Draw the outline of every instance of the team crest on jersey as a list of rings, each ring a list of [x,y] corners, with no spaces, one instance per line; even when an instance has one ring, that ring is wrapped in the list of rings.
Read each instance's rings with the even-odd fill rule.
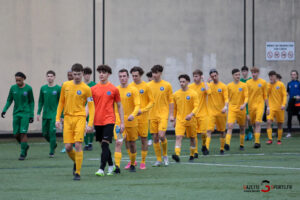
[[[57,91],[53,91],[52,93],[53,95],[57,95]]]
[[[202,86],[201,91],[205,91],[205,88],[203,87]]]
[[[277,90],[281,88],[279,87],[278,85],[276,88]]]
[[[139,94],[143,94],[144,92],[144,90],[142,88],[139,92],[141,93]]]
[[[163,91],[164,91],[164,87],[160,87],[160,90]]]
[[[242,88],[239,88],[240,93],[242,90]]]
[[[295,85],[295,88],[299,87],[297,86],[299,85]]]
[[[258,84],[258,87],[262,87],[262,85],[260,84]]]
[[[192,98],[190,96],[186,96],[186,99],[189,100]]]
[[[222,92],[222,89],[219,88],[218,91],[219,93]]]
[[[26,91],[24,91],[23,95],[26,96],[28,95],[28,92]]]
[[[127,97],[131,97],[131,93],[129,91],[126,95]]]
[[[111,95],[111,91],[107,91],[106,95],[107,94],[109,97]]]
[[[82,94],[81,90],[77,90],[77,95],[81,95]]]

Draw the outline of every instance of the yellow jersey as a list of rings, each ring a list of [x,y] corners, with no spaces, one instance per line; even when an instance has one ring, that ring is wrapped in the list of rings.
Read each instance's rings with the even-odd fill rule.
[[[264,104],[264,102],[267,98],[267,82],[264,80],[260,78],[256,79],[258,80],[251,79],[246,82],[248,89],[248,106],[251,107],[256,107],[257,105]]]
[[[197,85],[198,84],[193,83],[189,85],[189,88],[194,90],[198,94],[199,102],[199,110],[197,114],[196,113],[196,117],[206,117],[208,116],[207,103],[207,93],[204,82],[201,82],[201,83]]]
[[[149,119],[168,119],[169,115],[169,104],[173,103],[172,91],[172,87],[170,83],[166,81],[162,80],[159,82],[155,82],[153,79],[152,81],[148,83],[148,85],[152,92],[154,99],[154,105],[149,114]]]
[[[240,111],[240,108],[243,104],[248,103],[248,89],[247,84],[240,81],[240,82],[236,84],[237,83],[232,82],[227,85],[228,90],[229,108],[230,110],[235,111]]]
[[[275,81],[277,82],[273,84],[269,83],[268,82],[267,92],[268,96],[269,104],[270,109],[275,110],[281,110],[281,106],[285,106],[286,104],[287,98],[287,94],[285,85],[280,81]]]
[[[62,111],[64,111],[64,115],[75,116],[86,116],[86,112],[85,107],[86,103],[88,104],[89,112],[89,119],[88,126],[93,126],[93,125],[95,110],[94,104],[92,96],[91,88],[88,86],[83,82],[79,84],[75,84],[73,80],[71,81],[64,82],[61,91],[56,117],[56,121],[60,121],[60,119]]]
[[[185,119],[188,114],[193,113],[194,113],[194,116],[198,113],[199,109],[199,99],[197,93],[193,90],[189,88],[186,92],[181,89],[175,92],[173,96],[174,100],[174,117],[177,119],[175,120],[185,124],[186,125],[187,125],[194,121],[192,120],[188,121]]]
[[[208,97],[207,103],[209,115],[211,115],[215,116],[220,114],[224,114],[221,112],[225,105],[225,103],[228,103],[228,93],[227,86],[223,83],[219,81],[216,85],[213,81],[208,84],[209,88],[207,91]]]

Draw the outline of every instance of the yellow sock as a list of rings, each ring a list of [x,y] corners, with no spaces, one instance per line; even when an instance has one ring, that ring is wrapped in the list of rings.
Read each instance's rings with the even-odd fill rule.
[[[206,142],[207,135],[205,134],[207,133],[201,133],[202,145],[203,146],[205,146]]]
[[[74,163],[75,161],[75,151],[73,148],[72,151],[68,152],[67,152],[69,157],[73,160]]]
[[[134,165],[136,160],[136,154],[138,153],[131,153],[130,156],[131,165]]]
[[[255,141],[255,143],[260,144],[260,133],[254,133]]]
[[[75,157],[76,169],[76,173],[80,175],[80,172],[83,160],[83,151],[79,151],[81,152],[75,152]]]
[[[190,147],[190,156],[194,156],[195,152],[195,147]]]
[[[129,157],[130,157],[131,151],[130,153],[130,149],[126,149],[127,152]]]
[[[220,150],[224,150],[225,140],[225,138],[221,137],[220,140]]]
[[[267,135],[269,140],[272,140],[272,129],[267,129]]]
[[[207,150],[209,150],[211,139],[211,137],[207,137],[206,140],[206,146]]]
[[[120,152],[116,152],[114,153],[115,161],[115,165],[119,167],[120,167],[121,157],[122,159],[122,153]]]
[[[282,137],[283,129],[278,129],[278,140],[280,140],[281,142]]]
[[[167,156],[167,138],[165,138],[165,140],[161,142],[163,152],[163,156]]]
[[[175,154],[178,156],[180,156],[181,150],[181,148],[179,147],[175,147]]]
[[[157,161],[161,161],[160,162],[162,161],[161,155],[161,151],[160,144],[159,142],[157,143],[153,143],[153,145],[156,157],[157,157]]]
[[[141,163],[145,164],[145,162],[147,154],[148,151],[143,151],[142,149],[141,154],[141,158],[142,156],[141,161]]]
[[[226,144],[230,145],[231,137],[233,135],[229,134],[226,134]]]
[[[244,146],[245,136],[245,134],[240,134],[240,146]]]
[[[195,139],[195,153],[199,154],[198,153],[198,136],[196,136]]]

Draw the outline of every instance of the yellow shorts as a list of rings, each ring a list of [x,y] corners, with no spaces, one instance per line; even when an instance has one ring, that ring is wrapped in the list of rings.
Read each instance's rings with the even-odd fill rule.
[[[142,137],[146,137],[148,136],[149,122],[145,122],[143,123],[139,123],[138,126],[138,136]]]
[[[183,124],[185,123],[179,122],[177,120],[175,128],[175,135],[178,136],[184,136],[186,132],[186,137],[189,138],[193,138],[197,136],[196,123],[192,123],[188,125]]]
[[[273,122],[275,117],[277,122],[278,123],[283,123],[284,121],[284,110],[276,110],[270,109],[270,113],[271,114],[267,115],[267,120],[272,120]]]
[[[241,126],[245,126],[246,122],[246,109],[245,109],[241,111],[235,111],[229,110],[228,113],[228,117],[227,122],[230,123],[234,124],[236,122]]]
[[[262,119],[264,111],[264,104],[260,105],[257,105],[257,107],[252,107],[250,108],[249,106],[249,115],[251,123],[251,124],[255,124],[255,122],[262,122]]]
[[[224,132],[226,129],[226,114],[221,114],[219,115],[211,115],[209,116],[208,125],[208,129],[206,130],[214,131],[215,127],[216,124],[216,127],[217,131]]]
[[[127,140],[125,141],[136,141],[138,138],[138,127],[125,127],[125,128],[122,134],[123,138]],[[114,139],[117,140],[117,135],[115,131],[115,127],[114,129]]]
[[[196,117],[196,124],[197,128],[196,126],[197,133],[206,133],[207,131],[207,126],[208,122],[207,117]]]
[[[63,137],[64,143],[68,143],[83,142],[84,135],[86,126],[86,117],[84,116],[71,116],[65,115],[64,118]]]
[[[168,123],[168,119],[151,119],[150,122],[150,133],[156,134],[160,131],[166,131],[167,129]]]

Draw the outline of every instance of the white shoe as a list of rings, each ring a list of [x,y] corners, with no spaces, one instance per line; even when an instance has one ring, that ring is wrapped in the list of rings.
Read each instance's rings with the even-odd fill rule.
[[[164,165],[166,166],[170,165],[169,164],[168,156],[163,156]]]
[[[160,167],[162,163],[160,161],[156,161],[152,167]]]
[[[105,175],[103,170],[101,169],[99,169],[95,174],[95,175],[100,176],[104,176]]]
[[[286,138],[288,138],[292,136],[291,133],[287,133]]]
[[[113,175],[114,167],[115,166],[109,166],[108,169],[107,175]]]
[[[152,140],[150,140],[152,139],[148,140],[148,146],[151,146],[152,144]]]

